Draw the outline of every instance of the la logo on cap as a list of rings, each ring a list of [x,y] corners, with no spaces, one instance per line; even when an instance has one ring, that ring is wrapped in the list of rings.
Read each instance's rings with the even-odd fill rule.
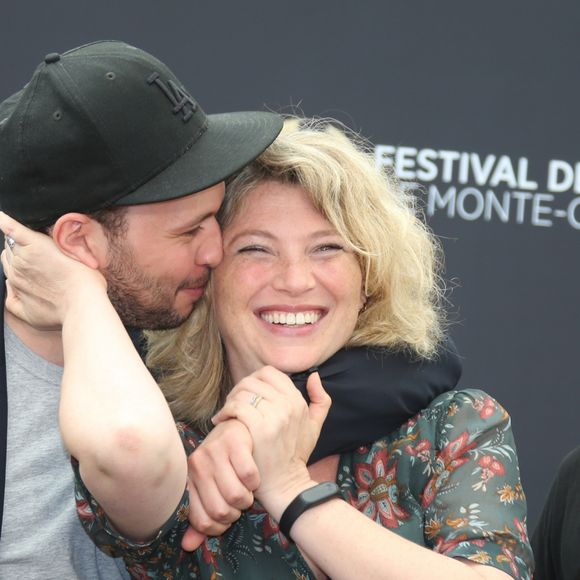
[[[180,87],[169,78],[166,85],[161,79],[159,73],[153,72],[147,80],[150,85],[154,84],[158,86],[170,101],[173,105],[173,113],[176,114],[180,112],[182,113],[183,122],[187,122],[197,110],[198,107],[196,102]]]

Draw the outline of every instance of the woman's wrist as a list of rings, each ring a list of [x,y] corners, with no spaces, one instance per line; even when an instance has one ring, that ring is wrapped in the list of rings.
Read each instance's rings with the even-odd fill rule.
[[[95,271],[71,278],[70,283],[62,295],[61,302],[58,306],[63,324],[69,316],[76,317],[79,311],[82,312],[87,309],[87,305],[91,305],[93,309],[106,305],[109,301],[107,293],[107,285],[103,276],[99,272]]]
[[[327,481],[318,484],[305,490],[296,496],[285,509],[279,521],[279,526],[280,530],[286,537],[290,537],[292,528],[297,520],[307,511],[331,500],[336,499],[343,499],[339,486],[335,482]]]
[[[271,491],[257,491],[255,495],[265,509],[266,509],[273,519],[279,522],[282,515],[288,506],[298,495],[306,490],[315,486],[319,483],[315,481],[308,476],[291,482],[286,482],[284,486],[273,487]]]

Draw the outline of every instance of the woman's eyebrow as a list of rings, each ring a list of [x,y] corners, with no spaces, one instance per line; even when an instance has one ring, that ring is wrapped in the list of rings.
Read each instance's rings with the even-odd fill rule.
[[[277,239],[277,236],[273,233],[269,231],[260,229],[248,229],[239,232],[230,239],[228,243],[232,243],[243,237],[250,236],[255,236],[273,240]],[[341,236],[334,228],[329,228],[313,232],[307,236],[307,239],[313,240],[330,236]]]
[[[257,236],[267,238],[273,240],[277,237],[272,233],[268,231],[259,229],[246,229],[248,230],[243,230],[234,235],[229,242],[233,242],[242,237],[251,236]]]

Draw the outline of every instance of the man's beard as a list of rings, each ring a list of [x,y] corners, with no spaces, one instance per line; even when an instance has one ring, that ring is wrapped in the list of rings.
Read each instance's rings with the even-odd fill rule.
[[[190,316],[191,311],[186,314],[181,314],[174,309],[175,292],[166,286],[159,280],[145,274],[138,267],[132,251],[122,242],[110,240],[111,259],[109,266],[102,271],[107,281],[107,291],[110,300],[125,326],[141,329],[156,330],[164,330],[178,327]],[[191,285],[201,285],[205,280],[194,281]],[[189,283],[182,286],[190,286]]]

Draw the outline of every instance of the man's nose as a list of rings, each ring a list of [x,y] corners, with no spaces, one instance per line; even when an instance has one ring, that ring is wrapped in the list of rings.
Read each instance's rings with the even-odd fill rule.
[[[196,253],[196,264],[200,266],[207,266],[214,269],[223,259],[223,246],[221,230],[217,221],[214,219],[204,225],[203,237]]]

